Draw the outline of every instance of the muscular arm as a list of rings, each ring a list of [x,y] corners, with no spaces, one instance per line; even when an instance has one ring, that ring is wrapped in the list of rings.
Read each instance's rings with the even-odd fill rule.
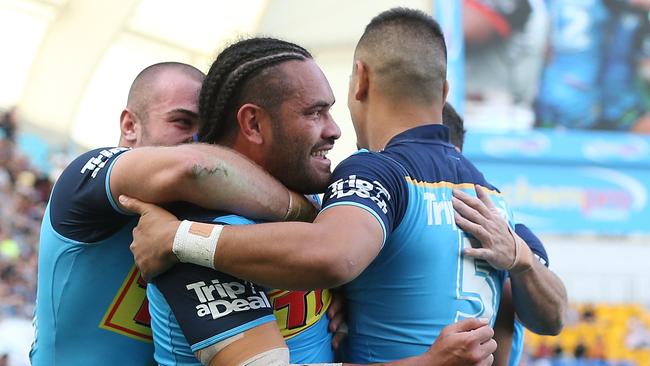
[[[512,349],[513,338],[514,330],[515,312],[512,301],[512,294],[510,280],[506,279],[504,283],[498,312],[495,324],[494,331],[495,333],[494,338],[498,345],[498,347],[494,355],[494,366],[505,366],[509,365],[509,360]]]
[[[515,239],[519,241],[520,248],[530,252],[531,262],[530,269],[517,272],[516,270],[510,272],[514,308],[521,322],[530,330],[538,334],[547,335],[558,335],[562,329],[564,322],[564,317],[568,303],[566,290],[560,278],[554,273],[533,257],[532,253],[523,240],[515,234]]]
[[[363,209],[351,206],[336,206],[321,212],[313,224],[294,222],[223,227],[216,249],[212,258],[213,268],[240,278],[275,288],[297,289],[330,288],[351,281],[374,259],[381,247],[383,234],[379,223],[372,215]],[[139,223],[133,232],[132,252],[141,272],[146,279],[152,279],[179,261],[172,248],[180,223],[176,217],[160,207],[122,196],[119,201],[128,209],[141,215]],[[209,232],[215,229],[216,225],[191,223],[190,232],[194,225],[203,225],[200,231]]]
[[[127,152],[116,161],[110,174],[110,187],[115,203],[120,195],[128,195],[148,202],[165,203],[176,201],[186,201],[206,208],[223,210],[254,218],[279,221],[285,218],[289,201],[288,191],[282,184],[245,157],[225,147],[202,144],[189,144],[172,147],[143,147]],[[292,197],[294,207],[292,219],[312,219],[315,212],[302,196],[294,193]]]
[[[214,265],[216,269],[247,280],[277,288],[290,289],[329,288],[346,283],[357,277],[372,261],[381,249],[383,234],[379,222],[366,210],[352,206],[336,206],[321,212],[313,223],[277,223],[224,228],[219,239],[214,259]]]
[[[215,263],[234,272],[238,271],[251,278],[265,278],[282,287],[326,287],[351,280],[366,267],[379,251],[383,234],[377,220],[365,210],[349,206],[337,206],[324,211],[313,224],[293,223],[224,227],[225,241],[219,240],[219,245],[226,243],[216,255]],[[493,358],[492,354],[496,349],[496,343],[491,337],[495,334],[486,322],[475,319],[467,319],[445,327],[426,354],[388,364],[398,366],[423,365],[491,365]],[[170,247],[180,223],[172,214],[157,206],[122,197],[122,205],[141,215],[140,222],[134,233],[135,256],[137,260],[140,252],[148,253],[155,249],[164,251],[176,261]],[[245,249],[238,254],[236,249],[227,258],[232,246],[240,244]],[[266,340],[276,339],[277,329],[271,329],[275,331],[264,336]],[[238,350],[229,346],[222,351],[230,350],[231,355],[241,354]],[[261,243],[258,247],[246,243],[253,239]],[[150,263],[138,261],[141,269]],[[268,230],[260,232],[256,228],[265,226]],[[339,225],[337,219],[341,219],[346,225]],[[306,245],[315,252],[304,250]],[[329,235],[328,239],[323,241],[323,235]],[[248,264],[254,268],[247,271]],[[255,349],[258,353],[266,350]],[[296,230],[292,235],[288,230]],[[277,259],[282,265],[275,264]],[[333,266],[340,270],[331,270]],[[277,348],[277,344],[270,345]]]

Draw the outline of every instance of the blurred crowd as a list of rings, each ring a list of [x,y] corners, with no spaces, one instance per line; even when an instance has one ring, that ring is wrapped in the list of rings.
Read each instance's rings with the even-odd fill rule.
[[[642,366],[650,364],[650,312],[644,307],[638,304],[571,304],[567,316],[567,323],[561,334],[555,337],[538,336],[528,332],[526,338],[528,359],[526,365],[533,366]]]
[[[0,273],[0,319],[17,317],[32,318],[35,299],[38,243],[40,224],[52,185],[48,178],[31,167],[29,159],[16,148],[17,117],[15,109],[10,109],[2,114],[0,121],[0,203]]]

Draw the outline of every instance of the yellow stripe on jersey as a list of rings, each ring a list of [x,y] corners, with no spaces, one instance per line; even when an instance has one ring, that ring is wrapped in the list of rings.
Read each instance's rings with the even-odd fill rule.
[[[405,176],[407,183],[418,186],[428,188],[440,188],[463,189],[469,189],[474,190],[475,184],[471,183],[455,183],[443,181],[434,183],[421,181],[416,180],[408,176]],[[495,190],[487,188],[488,187],[481,186],[488,194],[501,195],[501,193]]]

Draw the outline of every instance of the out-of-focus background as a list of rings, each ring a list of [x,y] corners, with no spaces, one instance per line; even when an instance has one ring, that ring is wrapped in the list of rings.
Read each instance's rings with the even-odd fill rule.
[[[299,43],[310,50],[328,77],[338,101],[332,111],[344,134],[330,155],[335,164],[355,150],[355,136],[345,104],[353,49],[366,24],[378,13],[397,5],[417,8],[434,15],[444,27],[449,49],[450,100],[465,118],[468,133],[464,152],[504,194],[514,209],[517,221],[527,224],[541,237],[549,252],[551,268],[565,281],[572,306],[566,330],[558,337],[540,337],[527,333],[525,365],[650,365],[650,201],[650,36],[647,0],[361,0],[357,1],[251,0],[225,1],[203,0],[0,0],[0,161],[0,366],[29,364],[26,352],[32,339],[31,319],[35,298],[39,226],[52,185],[62,168],[78,153],[89,148],[116,145],[119,136],[118,123],[132,78],[144,67],[160,61],[184,61],[206,71],[218,52],[229,42],[246,35],[270,35]]]

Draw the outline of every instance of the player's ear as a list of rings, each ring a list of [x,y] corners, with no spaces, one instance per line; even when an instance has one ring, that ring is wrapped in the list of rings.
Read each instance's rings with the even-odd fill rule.
[[[359,60],[355,60],[353,76],[353,81],[352,90],[355,100],[360,101],[364,101],[367,97],[369,86],[369,81],[368,68],[366,64]]]
[[[120,144],[127,146],[132,146],[136,144],[137,140],[137,118],[135,114],[127,108],[122,111],[120,118],[120,129],[121,133],[120,140]]]
[[[442,99],[443,106],[445,102],[446,104],[447,96],[448,98],[449,85],[447,80],[445,80],[443,87],[443,101]]]
[[[264,123],[264,119],[268,117],[263,108],[251,103],[248,103],[241,106],[237,114],[237,121],[239,125],[240,132],[246,140],[258,145],[264,143],[264,137],[263,133],[265,129]]]

